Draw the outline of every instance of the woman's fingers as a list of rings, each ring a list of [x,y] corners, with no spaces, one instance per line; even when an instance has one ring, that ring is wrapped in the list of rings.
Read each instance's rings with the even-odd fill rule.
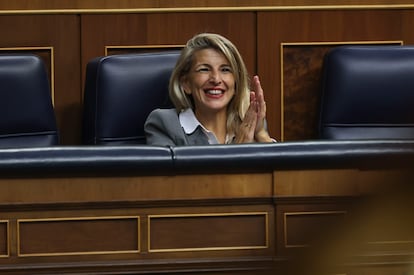
[[[252,82],[252,90],[250,93],[250,105],[240,126],[239,132],[235,142],[239,143],[254,142],[256,138],[256,134],[259,138],[264,131],[266,131],[264,127],[264,122],[266,114],[266,104],[264,100],[263,90],[261,86],[260,81],[258,76],[254,76]]]
[[[254,140],[255,132],[257,121],[257,103],[255,99],[254,93],[251,93],[251,101],[250,105],[240,126],[240,128],[238,132],[238,137],[236,138],[236,142],[238,143],[242,143],[253,142]]]
[[[256,124],[255,133],[256,133],[263,130],[264,128],[264,122],[266,115],[266,104],[264,98],[263,89],[262,89],[259,77],[257,75],[253,77],[252,86],[253,90],[252,93],[254,93],[254,100],[256,103],[256,120],[257,120]],[[252,103],[252,96],[250,96],[250,99]]]
[[[249,107],[247,111],[243,120],[242,127],[244,127],[250,129],[255,129],[257,120],[257,103],[255,100],[251,102]]]
[[[258,76],[254,76],[253,80],[255,89],[255,94],[256,100],[258,104],[258,111],[259,119],[264,117],[266,113],[266,103],[265,103],[263,90],[261,86],[260,80]]]

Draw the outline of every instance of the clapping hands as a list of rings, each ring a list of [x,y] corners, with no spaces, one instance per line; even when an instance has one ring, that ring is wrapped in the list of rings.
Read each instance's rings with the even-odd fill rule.
[[[272,142],[273,140],[269,135],[267,130],[265,126],[266,112],[266,103],[264,97],[263,90],[260,83],[259,77],[257,75],[253,77],[252,86],[252,90],[250,93],[250,105],[240,126],[236,139],[236,143],[263,142]]]

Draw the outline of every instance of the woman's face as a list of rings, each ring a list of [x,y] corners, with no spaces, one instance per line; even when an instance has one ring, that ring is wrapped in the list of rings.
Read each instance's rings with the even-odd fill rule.
[[[196,113],[210,113],[214,112],[225,111],[228,105],[235,93],[235,78],[231,67],[225,56],[221,53],[213,49],[204,49],[194,53],[193,62],[190,71],[183,83],[183,87],[186,93],[192,95],[195,105]]]

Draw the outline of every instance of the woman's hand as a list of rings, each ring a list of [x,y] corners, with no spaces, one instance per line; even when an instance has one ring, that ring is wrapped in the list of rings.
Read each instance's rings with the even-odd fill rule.
[[[262,86],[261,87],[259,76],[255,75],[252,82],[252,90],[250,93],[250,106],[242,123],[245,124],[247,119],[247,125],[254,125],[254,129],[253,140],[249,142],[273,142],[273,139],[270,137],[265,125],[266,117],[266,103],[264,97]]]
[[[257,109],[254,92],[250,92],[250,103],[249,107],[241,124],[235,142],[238,143],[250,143],[255,141],[255,132],[257,120]]]
[[[253,103],[256,107],[256,112],[257,120],[256,124],[255,135],[260,132],[264,130],[265,130],[266,105],[264,98],[263,90],[261,86],[260,81],[258,76],[254,76],[253,79],[252,87],[253,89],[251,93],[251,94],[255,95],[250,97],[250,104],[252,104]]]
[[[265,102],[263,90],[261,86],[259,77],[257,75],[253,77],[253,81],[252,86],[255,97],[257,109],[256,108],[257,114],[257,119],[254,138],[255,137],[256,142],[273,142],[273,140],[269,135],[267,130],[265,126],[266,114],[266,102]]]
[[[260,81],[258,76],[254,76],[252,83],[252,90],[250,93],[250,105],[246,113],[243,121],[239,130],[239,135],[236,141],[237,143],[258,142],[273,142],[273,139],[269,136],[268,132],[265,127],[266,109],[266,104],[264,98],[263,90],[261,86]]]

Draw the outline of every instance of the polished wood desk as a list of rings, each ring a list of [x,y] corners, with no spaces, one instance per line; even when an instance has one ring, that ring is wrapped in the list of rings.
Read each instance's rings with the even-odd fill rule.
[[[409,221],[405,216],[410,209],[411,182],[414,178],[409,164],[414,158],[413,142],[312,142],[266,145],[202,147],[190,148],[153,148],[149,151],[145,146],[116,148],[90,147],[70,147],[35,149],[0,150],[0,274],[146,274],[150,273],[163,274],[265,274],[277,271],[281,274],[302,274],[314,270],[340,274],[351,274],[355,271],[373,274],[387,270],[387,274],[399,274],[410,267],[413,245]]]

